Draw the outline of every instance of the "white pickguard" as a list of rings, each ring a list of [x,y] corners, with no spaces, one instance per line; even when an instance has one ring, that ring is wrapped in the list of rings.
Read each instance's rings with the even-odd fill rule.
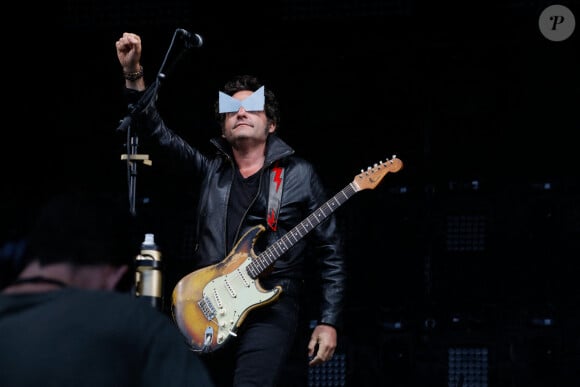
[[[248,276],[246,268],[253,260],[249,257],[232,272],[216,278],[211,281],[204,287],[203,292],[204,299],[211,303],[216,312],[214,318],[218,328],[217,344],[221,344],[231,334],[235,336],[235,332],[241,323],[247,312],[255,306],[264,303],[268,301],[278,294],[279,289],[275,288],[269,291],[260,287],[258,282]]]

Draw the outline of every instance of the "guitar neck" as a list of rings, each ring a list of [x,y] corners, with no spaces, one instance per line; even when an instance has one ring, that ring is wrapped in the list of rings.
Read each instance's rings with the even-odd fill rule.
[[[255,258],[247,267],[248,273],[252,278],[256,278],[282,255],[307,234],[316,227],[358,191],[360,189],[352,182],[322,205],[305,219],[289,231]]]
[[[352,182],[335,195],[282,237],[254,259],[247,266],[247,270],[248,274],[251,278],[255,279],[281,256],[303,237],[317,226],[358,191],[365,189],[374,189],[380,182],[387,173],[400,171],[403,165],[400,159],[393,156],[390,160],[377,164],[358,174]]]

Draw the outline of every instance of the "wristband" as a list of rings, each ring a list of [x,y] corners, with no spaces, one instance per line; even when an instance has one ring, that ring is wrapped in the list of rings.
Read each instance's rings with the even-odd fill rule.
[[[144,67],[140,66],[139,70],[135,72],[123,72],[123,76],[125,80],[131,81],[135,81],[143,77],[144,75],[143,68]]]

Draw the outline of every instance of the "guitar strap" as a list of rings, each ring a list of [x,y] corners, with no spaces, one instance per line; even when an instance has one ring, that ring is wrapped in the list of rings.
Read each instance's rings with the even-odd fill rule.
[[[284,168],[279,166],[279,161],[276,161],[271,170],[270,175],[271,179],[269,189],[269,191],[267,221],[269,228],[273,231],[277,231],[277,224],[281,200],[282,191],[284,176]]]

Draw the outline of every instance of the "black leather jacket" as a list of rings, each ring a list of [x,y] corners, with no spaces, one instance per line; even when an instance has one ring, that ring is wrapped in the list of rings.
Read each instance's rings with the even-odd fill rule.
[[[211,156],[188,144],[165,124],[156,108],[147,108],[140,118],[140,131],[144,131],[169,154],[183,162],[200,184],[199,200],[196,216],[196,231],[197,242],[195,254],[195,264],[197,268],[217,263],[227,257],[226,234],[227,208],[235,165],[229,144],[221,137],[210,139],[216,150]],[[325,203],[328,198],[320,180],[310,163],[294,154],[294,150],[276,135],[270,135],[268,140],[264,167],[261,171],[258,193],[242,221],[242,225],[237,234],[236,240],[252,227],[263,224],[266,228],[255,240],[254,250],[257,254],[272,244]],[[305,268],[316,268],[320,273],[318,280],[321,291],[318,323],[329,324],[340,329],[345,298],[346,271],[341,237],[334,214],[329,216],[301,238],[275,261],[266,284],[275,285],[277,281],[302,280],[306,277]],[[285,168],[282,195],[276,232],[265,226],[269,194],[270,168],[276,160]],[[306,259],[318,260],[313,265],[307,264]]]

